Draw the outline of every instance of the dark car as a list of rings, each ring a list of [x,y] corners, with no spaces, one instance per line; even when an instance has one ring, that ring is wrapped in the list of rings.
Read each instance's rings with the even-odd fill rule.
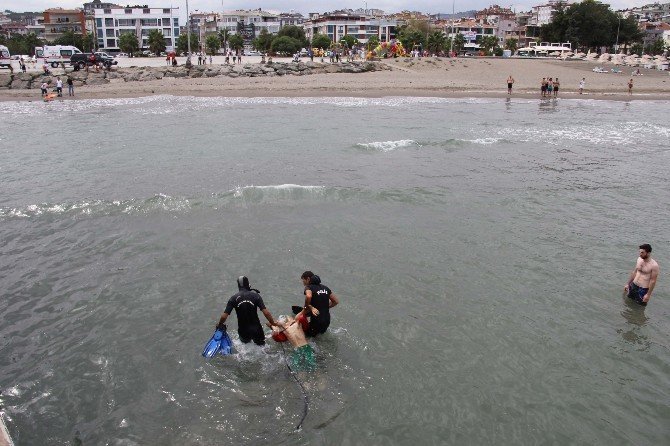
[[[114,60],[114,58],[105,53],[101,52],[94,53],[83,53],[73,54],[70,61],[71,65],[75,67],[75,70],[82,69],[86,67],[86,66],[101,65],[107,68],[111,68],[111,66],[118,64],[118,61]]]

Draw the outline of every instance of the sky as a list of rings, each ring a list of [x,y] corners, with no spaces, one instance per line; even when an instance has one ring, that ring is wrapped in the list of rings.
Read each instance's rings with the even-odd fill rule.
[[[253,9],[260,8],[273,11],[288,12],[292,9],[305,14],[312,12],[323,12],[346,8],[354,9],[367,7],[363,0],[256,0],[251,2],[247,0],[189,0],[189,11],[216,11],[236,9]],[[545,3],[541,0],[530,1],[526,0],[507,0],[518,2],[513,4],[502,0],[472,0],[468,1],[430,0],[370,0],[366,3],[368,8],[375,8],[390,12],[396,12],[404,10],[416,10],[428,13],[451,13],[453,3],[456,12],[477,9],[482,9],[496,3],[504,7],[510,7],[517,11],[525,11],[530,10],[531,6]],[[82,7],[84,0],[0,0],[0,11],[8,9],[16,12],[31,11],[42,11],[47,8],[56,7],[69,8]],[[139,4],[162,8],[170,5],[180,8],[181,16],[185,18],[185,8],[186,0],[125,0],[114,2],[122,6]],[[610,4],[614,10],[623,9],[655,2],[652,0],[613,0],[602,2]]]

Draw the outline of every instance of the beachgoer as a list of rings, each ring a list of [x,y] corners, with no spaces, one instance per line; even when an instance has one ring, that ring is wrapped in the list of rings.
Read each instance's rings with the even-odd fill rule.
[[[551,78],[549,78],[547,82],[547,93],[548,97],[551,97],[553,92],[553,79]]]
[[[512,93],[513,82],[514,83],[515,81],[511,74],[507,79],[508,95]]]
[[[547,84],[546,78],[542,78],[541,85],[541,97],[545,97],[546,96]]]
[[[633,80],[631,77],[628,83],[628,91],[629,95],[632,95],[633,81]]]
[[[583,91],[585,87],[585,78],[581,78],[583,79],[579,82],[579,94],[583,94]]]
[[[326,286],[321,283],[321,278],[310,271],[305,271],[301,276],[302,281],[304,286],[305,306],[312,314],[308,331],[306,336],[315,336],[319,334],[325,333],[330,324],[330,309],[337,305],[339,301],[336,295]]]
[[[19,63],[21,71],[24,73],[26,72],[26,65],[23,59],[23,57],[22,56],[19,60]]]
[[[216,328],[222,327],[234,308],[236,312],[238,323],[238,332],[240,339],[243,343],[248,343],[253,340],[256,345],[265,345],[265,335],[258,316],[257,309],[260,309],[265,317],[271,325],[277,325],[273,317],[269,310],[267,310],[258,290],[251,289],[248,278],[244,276],[240,276],[237,281],[239,291],[230,298]]]
[[[212,55],[210,55],[209,58],[209,63],[211,66],[212,62]]]
[[[624,288],[624,292],[628,294],[626,295],[641,305],[646,306],[651,297],[653,291],[660,271],[658,263],[651,257],[652,247],[648,244],[643,244],[639,246],[639,256]]]
[[[66,82],[68,86],[68,95],[70,96],[74,96],[74,87],[72,78],[68,76]]]
[[[49,75],[51,74],[49,68],[48,63],[47,65],[46,59],[43,65],[43,72],[45,75]]]
[[[56,87],[57,95],[58,97],[62,97],[62,91],[63,83],[59,76],[56,81]]]
[[[273,326],[268,323],[267,325],[271,327],[274,333],[283,333],[294,348],[293,354],[291,360],[294,370],[299,371],[313,371],[316,367],[316,363],[313,350],[306,339],[306,334],[303,328],[306,324],[305,309],[294,318],[280,316],[277,325]]]
[[[202,63],[202,57],[198,52],[198,65],[201,65]]]
[[[554,90],[554,97],[556,97],[558,96],[559,86],[560,88],[560,83],[558,78],[557,77],[553,84]]]
[[[43,82],[40,87],[41,89],[41,93],[42,97],[45,97],[48,93],[48,86],[47,82]]]

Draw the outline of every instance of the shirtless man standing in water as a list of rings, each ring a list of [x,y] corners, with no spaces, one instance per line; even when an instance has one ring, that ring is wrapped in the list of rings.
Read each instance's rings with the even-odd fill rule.
[[[631,273],[625,286],[624,291],[628,297],[632,299],[641,305],[646,306],[651,297],[653,291],[659,274],[659,265],[655,260],[651,258],[652,247],[648,244],[643,244],[639,246],[639,256],[635,267]]]

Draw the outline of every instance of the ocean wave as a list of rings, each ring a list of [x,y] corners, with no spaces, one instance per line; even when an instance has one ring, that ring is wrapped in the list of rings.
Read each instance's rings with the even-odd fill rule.
[[[373,190],[350,187],[331,187],[293,184],[279,184],[281,185],[239,186],[223,193],[214,193],[205,197],[175,197],[164,194],[158,194],[146,199],[106,200],[84,200],[62,203],[44,203],[27,205],[22,207],[8,207],[0,208],[0,221],[18,219],[31,219],[55,217],[70,217],[74,218],[99,217],[118,215],[148,215],[160,213],[187,214],[196,209],[204,209],[223,210],[240,206],[247,206],[269,204],[283,204],[288,206],[305,203],[362,201],[367,202],[399,202],[411,204],[430,203],[443,200],[445,192],[440,190],[431,190],[423,188]]]
[[[365,149],[375,151],[387,152],[395,150],[399,148],[409,147],[414,146],[422,146],[414,140],[399,140],[395,141],[386,141],[366,143],[359,143],[355,146]]]

